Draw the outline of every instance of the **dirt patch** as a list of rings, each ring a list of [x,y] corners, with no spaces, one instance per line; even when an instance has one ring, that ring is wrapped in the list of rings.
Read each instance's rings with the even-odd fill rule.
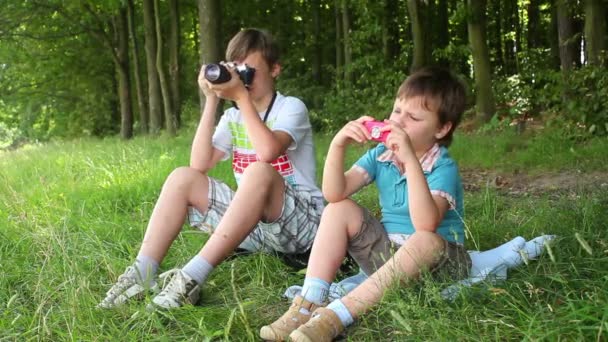
[[[589,191],[598,192],[596,191],[608,192],[608,172],[594,172],[586,173],[574,171],[570,171],[557,173],[548,173],[541,175],[532,176],[522,173],[501,173],[489,170],[465,169],[461,171],[464,187],[466,191],[479,191],[488,188],[492,188],[509,195],[518,196],[572,193],[577,193]]]

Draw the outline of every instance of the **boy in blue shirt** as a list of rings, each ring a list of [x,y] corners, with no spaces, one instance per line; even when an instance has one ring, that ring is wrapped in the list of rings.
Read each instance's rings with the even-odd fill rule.
[[[344,171],[344,157],[347,146],[354,143],[363,144],[373,138],[364,123],[374,119],[366,116],[346,124],[336,135],[331,143],[325,163],[322,188],[324,196],[329,203],[324,210],[311,254],[301,296],[296,297],[288,311],[274,323],[261,328],[260,336],[267,340],[331,341],[358,317],[378,302],[390,284],[397,281],[407,285],[418,278],[423,270],[459,278],[465,277],[471,266],[471,260],[464,246],[463,201],[463,190],[457,166],[446,151],[465,108],[465,91],[463,86],[449,71],[432,68],[421,70],[409,76],[399,88],[392,112],[381,132],[390,132],[385,141],[363,155],[349,171]],[[332,302],[325,308],[329,287],[347,251],[352,256],[369,278],[343,298]],[[378,187],[382,217],[379,221],[348,197],[373,181]]]

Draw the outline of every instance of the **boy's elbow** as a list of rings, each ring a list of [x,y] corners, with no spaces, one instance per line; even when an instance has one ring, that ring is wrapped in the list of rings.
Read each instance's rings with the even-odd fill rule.
[[[256,151],[257,157],[259,161],[267,163],[271,163],[276,160],[279,156],[280,155],[280,151],[269,146],[269,147]]]
[[[440,222],[438,222],[435,220],[426,220],[423,222],[419,222],[415,224],[414,223],[415,229],[415,230],[420,231],[436,232]]]
[[[332,203],[333,203],[339,202],[345,199],[345,197],[341,194],[334,193],[326,191],[323,191],[323,195],[327,202]]]

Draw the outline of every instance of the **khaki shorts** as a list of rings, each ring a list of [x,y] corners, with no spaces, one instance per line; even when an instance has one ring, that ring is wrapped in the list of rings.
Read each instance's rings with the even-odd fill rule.
[[[311,248],[318,227],[323,205],[322,199],[318,197],[313,197],[309,191],[298,191],[297,188],[285,181],[285,188],[284,201],[281,216],[274,222],[259,222],[254,229],[238,247],[253,252],[277,252],[289,254],[297,254],[306,252]],[[191,226],[211,234],[225,213],[234,196],[235,192],[226,184],[216,179],[209,177],[209,189],[208,194],[209,206],[207,212],[203,213],[193,207],[188,207],[188,221]]]
[[[367,209],[361,208],[363,216],[363,220],[360,231],[350,242],[348,252],[367,275],[371,275],[389,259],[400,246],[391,241],[381,223],[375,218],[371,214]],[[444,239],[445,247],[440,260],[430,271],[435,276],[447,276],[453,280],[465,278],[469,273],[471,266],[471,260],[469,254],[463,245],[453,242],[448,241]]]

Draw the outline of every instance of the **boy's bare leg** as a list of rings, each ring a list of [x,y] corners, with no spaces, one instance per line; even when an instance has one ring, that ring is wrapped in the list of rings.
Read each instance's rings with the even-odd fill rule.
[[[181,230],[183,224],[186,216],[188,206],[193,206],[204,213],[208,208],[208,194],[209,181],[207,176],[199,171],[188,167],[181,167],[176,169],[167,177],[155,206],[147,227],[143,242],[140,248],[139,254],[148,256],[160,263],[165,256],[170,246]]]
[[[365,312],[375,304],[379,302],[384,293],[390,285],[397,281],[404,283],[408,283],[418,278],[423,268],[430,269],[438,262],[445,247],[443,239],[437,234],[430,232],[417,232],[411,236],[387,262],[360,285],[344,297],[340,299],[354,318],[358,317]]]
[[[324,209],[310,255],[306,277],[303,286],[301,296],[297,296],[290,308],[279,318],[274,322],[260,328],[260,338],[267,340],[286,340],[290,333],[309,320],[313,311],[326,302],[329,286],[346,254],[348,243],[360,230],[363,219],[362,209],[352,200],[349,199],[329,204]]]
[[[322,215],[317,234],[316,234],[309,260],[306,278],[317,278],[325,281],[331,283],[335,277],[336,273],[340,266],[346,255],[349,240],[356,236],[360,230],[363,218],[363,214],[361,209],[353,200],[347,199],[342,201],[328,204],[324,210]]]
[[[248,166],[243,175],[235,195],[214,232],[201,250],[199,255],[212,265],[216,266],[224,260],[254,229],[259,221],[273,222],[280,217],[283,206],[285,190],[284,178],[268,163],[257,162]]]
[[[148,224],[145,236],[136,261],[132,266],[127,267],[126,271],[121,275],[97,307],[111,308],[122,304],[133,297],[138,297],[149,289],[156,291],[158,287],[154,277],[159,264],[165,256],[170,246],[180,231],[189,205],[193,205],[203,212],[208,206],[208,179],[206,175],[192,168],[184,167],[175,170],[170,174],[164,184]]]

